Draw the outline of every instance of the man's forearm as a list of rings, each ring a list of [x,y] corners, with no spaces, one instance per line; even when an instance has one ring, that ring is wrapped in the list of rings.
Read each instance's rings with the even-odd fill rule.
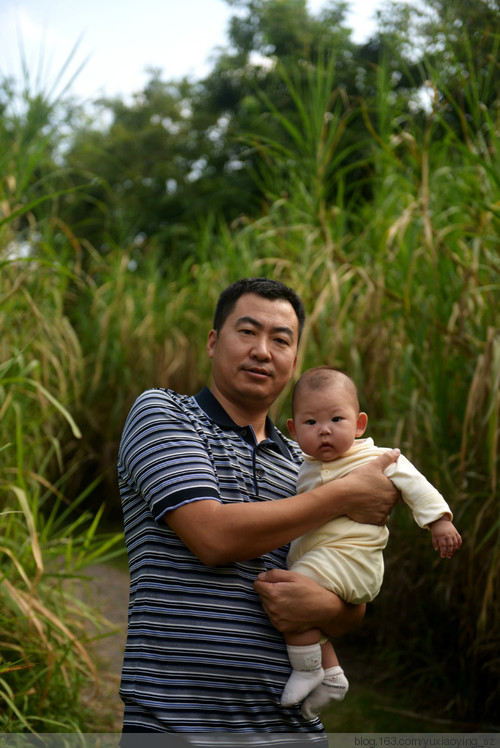
[[[397,456],[388,452],[366,466],[356,469],[344,478],[329,483],[302,494],[286,498],[263,502],[220,503],[211,499],[195,501],[172,510],[165,515],[165,520],[191,551],[207,565],[216,565],[254,558],[284,545],[299,536],[339,516],[346,514],[357,521],[382,525],[399,495],[392,483],[382,472]]]
[[[245,502],[233,504],[226,504],[210,499],[196,501],[173,510],[165,515],[165,521],[200,560],[211,566],[254,558],[284,545],[306,532],[344,513],[349,498],[349,487],[338,484],[330,483],[303,494],[267,502]]]

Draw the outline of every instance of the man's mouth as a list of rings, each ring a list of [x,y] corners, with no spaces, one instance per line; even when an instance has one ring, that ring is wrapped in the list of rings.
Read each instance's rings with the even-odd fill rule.
[[[246,367],[244,370],[248,373],[257,377],[262,378],[267,378],[271,376],[271,374],[267,369],[258,367]]]

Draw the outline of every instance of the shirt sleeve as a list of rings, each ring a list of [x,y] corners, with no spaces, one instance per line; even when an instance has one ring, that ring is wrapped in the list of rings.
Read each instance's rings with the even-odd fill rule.
[[[400,491],[404,501],[411,509],[416,522],[422,529],[429,529],[429,524],[446,515],[452,520],[453,516],[449,506],[443,497],[438,491],[417,469],[408,459],[401,454],[396,462],[390,465],[384,472]]]
[[[142,496],[157,522],[169,510],[190,502],[205,499],[220,500],[217,477],[207,442],[202,433],[167,390],[147,390],[135,402],[126,421],[119,450],[118,470],[120,482],[126,482],[132,491]]]

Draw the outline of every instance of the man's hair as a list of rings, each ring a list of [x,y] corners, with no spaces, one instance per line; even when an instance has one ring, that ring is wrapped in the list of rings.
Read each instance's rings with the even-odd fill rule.
[[[220,294],[214,316],[213,327],[218,333],[234,309],[238,300],[242,295],[252,293],[272,301],[277,300],[284,300],[289,302],[295,311],[298,321],[298,335],[299,341],[305,321],[305,310],[301,299],[293,290],[281,282],[263,277],[243,278],[231,284]]]
[[[359,411],[359,402],[356,384],[352,378],[344,372],[333,367],[325,366],[318,366],[310,369],[303,373],[296,383],[294,389],[292,399],[292,412],[294,412],[297,399],[304,391],[312,391],[321,389],[327,386],[334,386],[344,388],[349,396]]]

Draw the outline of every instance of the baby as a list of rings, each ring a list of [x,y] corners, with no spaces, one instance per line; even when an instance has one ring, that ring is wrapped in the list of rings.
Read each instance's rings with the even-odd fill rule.
[[[352,379],[341,371],[327,367],[318,367],[305,372],[295,385],[292,408],[293,419],[287,421],[288,430],[304,452],[304,461],[299,472],[297,493],[308,491],[327,481],[342,477],[355,468],[377,457],[385,450],[375,446],[371,438],[360,439],[366,430],[368,418],[360,409],[356,387]],[[288,568],[308,576],[335,593],[348,603],[359,604],[372,601],[380,590],[384,572],[383,552],[388,540],[388,527],[358,523],[343,515],[291,542],[288,558]],[[303,701],[302,712],[306,719],[313,719],[330,701],[343,699],[349,687],[332,644],[318,628],[304,633],[290,633],[286,635],[287,649],[292,667],[292,672],[282,695],[282,706],[288,706]],[[418,525],[430,531],[433,545],[443,558],[451,558],[463,542],[452,522],[452,512],[443,497],[403,455],[384,472],[400,491],[404,501],[408,504]]]

